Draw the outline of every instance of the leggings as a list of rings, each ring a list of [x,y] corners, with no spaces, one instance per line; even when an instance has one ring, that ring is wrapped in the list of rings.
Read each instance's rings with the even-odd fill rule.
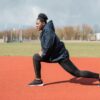
[[[76,77],[81,77],[88,78],[92,78],[99,79],[99,74],[97,73],[92,72],[88,71],[83,71],[78,69],[72,62],[69,58],[67,59],[66,59],[59,61],[58,62],[64,70],[68,72],[72,75]],[[48,61],[44,61],[42,60],[41,56],[38,55],[40,54],[35,54],[33,57],[33,62],[35,73],[36,78],[41,78],[41,63],[42,61],[44,62],[48,62],[51,63]]]

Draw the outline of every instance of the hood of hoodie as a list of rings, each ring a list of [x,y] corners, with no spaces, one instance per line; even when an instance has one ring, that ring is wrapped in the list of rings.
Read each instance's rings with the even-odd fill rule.
[[[43,30],[45,30],[54,31],[55,33],[55,28],[52,20],[50,20],[45,26]]]

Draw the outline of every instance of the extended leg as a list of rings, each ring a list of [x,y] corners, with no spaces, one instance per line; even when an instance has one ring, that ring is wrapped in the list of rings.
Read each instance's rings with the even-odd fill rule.
[[[66,70],[66,71],[75,76],[78,77],[92,78],[100,79],[99,78],[99,74],[93,72],[87,71],[82,71],[77,68],[71,61],[70,59],[65,59],[67,60],[63,60],[58,63]]]

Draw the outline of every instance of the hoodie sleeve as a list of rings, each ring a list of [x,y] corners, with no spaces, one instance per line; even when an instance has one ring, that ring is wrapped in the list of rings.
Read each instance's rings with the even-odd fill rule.
[[[44,42],[42,48],[43,49],[42,56],[41,55],[42,59],[46,59],[45,60],[49,58],[51,54],[53,49],[54,39],[55,35],[54,37],[54,33],[49,32],[51,31],[47,31],[43,34],[45,34],[44,37]]]

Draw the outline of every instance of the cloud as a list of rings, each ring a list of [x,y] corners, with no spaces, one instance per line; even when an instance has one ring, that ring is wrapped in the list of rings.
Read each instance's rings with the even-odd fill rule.
[[[100,0],[83,0],[85,1],[79,0],[74,0],[76,1],[70,0],[65,0],[61,1],[57,0],[0,0],[0,23],[8,23],[25,24],[30,25],[35,24],[35,20],[40,12],[43,12],[47,14],[49,18],[50,19],[54,20],[55,25],[61,26],[64,25],[85,24],[83,23],[92,24],[100,24],[99,22],[100,14]]]
[[[31,20],[35,22],[37,17],[39,13],[43,12],[43,13],[47,14],[47,11],[43,9],[39,8],[41,7],[34,6],[33,8],[32,6],[32,11],[33,17],[32,15],[33,19],[34,20]]]

